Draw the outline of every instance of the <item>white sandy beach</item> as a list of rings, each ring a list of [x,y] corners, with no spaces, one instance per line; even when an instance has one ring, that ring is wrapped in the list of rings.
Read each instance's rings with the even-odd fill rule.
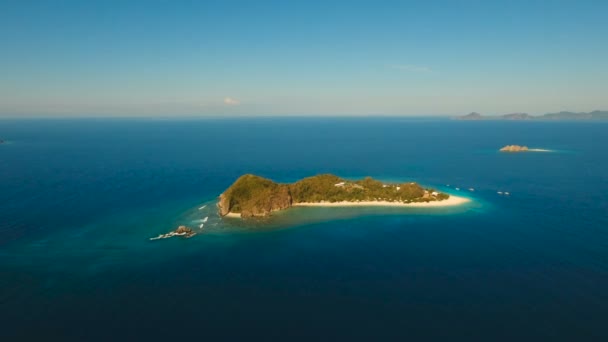
[[[437,207],[456,206],[472,201],[468,198],[451,195],[448,199],[440,201],[406,203],[400,202],[378,201],[371,201],[351,202],[347,201],[337,202],[310,202],[294,203],[293,206],[309,206],[332,207],[366,206],[384,206],[407,207]]]
[[[382,201],[370,201],[352,202],[348,201],[334,202],[304,202],[292,204],[292,207],[300,206],[303,207],[354,207],[358,206],[363,207],[375,206],[394,207],[444,207],[461,205],[470,202],[471,200],[467,198],[458,196],[450,195],[449,199],[438,201],[409,203]],[[230,212],[223,217],[241,218],[241,213],[231,213]]]
[[[231,212],[225,215],[224,216],[224,217],[241,218],[241,213],[233,213]]]

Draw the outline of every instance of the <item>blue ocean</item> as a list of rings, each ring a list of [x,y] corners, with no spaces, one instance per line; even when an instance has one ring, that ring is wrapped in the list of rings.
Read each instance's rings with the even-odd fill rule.
[[[291,118],[115,119],[0,120],[0,228],[0,341],[48,340],[101,341],[126,340],[400,340],[608,341],[608,122],[522,122],[492,121],[472,122],[422,118]],[[326,172],[353,179],[368,176],[388,181],[413,181],[472,199],[465,206],[446,208],[295,208],[278,214],[267,222],[245,222],[219,218],[215,210],[216,197],[243,173],[253,173],[283,183]],[[195,227],[206,217],[205,226],[193,238],[150,239],[183,224]],[[499,153],[497,149],[511,143],[551,152]]]

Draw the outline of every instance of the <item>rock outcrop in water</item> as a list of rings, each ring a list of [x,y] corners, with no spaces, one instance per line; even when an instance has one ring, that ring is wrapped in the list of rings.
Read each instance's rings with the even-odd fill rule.
[[[439,201],[448,198],[449,195],[437,192],[432,189],[425,189],[413,182],[400,184],[386,184],[368,177],[357,181],[349,181],[331,174],[319,175],[303,179],[291,184],[280,184],[255,175],[248,174],[242,176],[222,194],[219,196],[218,209],[220,215],[236,214],[243,218],[268,216],[274,211],[286,209],[294,205],[305,203],[365,202],[379,202],[384,201],[402,203]]]
[[[193,232],[193,230],[187,226],[181,225],[175,231],[176,234],[186,234],[184,235],[192,234]]]
[[[524,152],[529,151],[528,147],[527,146],[511,145],[507,145],[500,149],[501,152]]]
[[[189,238],[197,234],[190,228],[186,226],[182,225],[181,224],[178,228],[173,231],[166,234],[161,234],[158,236],[154,238],[150,238],[150,240],[154,240],[170,238],[172,237],[179,236],[187,238]]]

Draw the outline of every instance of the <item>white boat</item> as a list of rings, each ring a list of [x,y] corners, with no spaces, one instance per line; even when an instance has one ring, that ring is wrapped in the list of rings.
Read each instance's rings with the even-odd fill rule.
[[[204,225],[202,222],[199,226],[199,229],[202,229]]]
[[[469,191],[475,191],[475,189],[473,188],[469,188]]]
[[[510,195],[510,193],[508,192],[503,193],[506,195]]]
[[[204,223],[206,223],[208,219],[208,216],[206,217],[201,221]]]
[[[498,191],[497,194],[502,195],[503,193],[504,192]]]
[[[197,209],[200,210],[201,210],[205,208],[207,206],[205,205],[202,206]]]
[[[454,189],[458,191],[461,189],[457,187]]]

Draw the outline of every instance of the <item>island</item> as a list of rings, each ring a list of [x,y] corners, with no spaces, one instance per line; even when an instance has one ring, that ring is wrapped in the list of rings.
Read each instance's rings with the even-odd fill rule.
[[[459,117],[457,117],[457,119],[462,120],[480,120],[482,119],[482,115],[481,114],[476,112],[473,112],[466,115]]]
[[[508,145],[503,147],[498,151],[503,152],[525,152],[529,151],[529,148],[526,146],[512,145]]]
[[[425,188],[415,182],[399,183],[401,184],[381,182],[370,177],[355,181],[347,180],[331,174],[324,174],[306,178],[290,184],[281,184],[265,178],[251,174],[247,174],[240,177],[227,189],[219,197],[219,201],[217,205],[220,216],[245,218],[269,216],[272,212],[286,209],[296,206],[447,206],[458,205],[469,201],[468,199],[443,193],[430,188]]]
[[[548,113],[536,116],[525,113],[514,113],[498,115],[485,115],[475,112],[465,115],[453,118],[457,120],[473,121],[486,120],[515,120],[519,121],[524,120],[557,121],[562,120],[566,120],[570,121],[575,120],[608,120],[608,111],[595,110],[591,112],[572,112],[564,111],[556,113]]]

